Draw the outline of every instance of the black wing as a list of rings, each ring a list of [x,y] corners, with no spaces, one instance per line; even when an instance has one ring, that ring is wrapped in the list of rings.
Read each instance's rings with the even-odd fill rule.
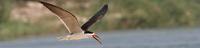
[[[92,17],[84,24],[83,24],[81,28],[84,30],[88,30],[88,28],[98,20],[102,18],[106,13],[108,9],[108,4],[105,4],[96,14]]]

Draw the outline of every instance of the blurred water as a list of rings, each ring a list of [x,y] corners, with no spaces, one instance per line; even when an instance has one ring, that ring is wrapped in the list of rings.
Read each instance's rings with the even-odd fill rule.
[[[103,44],[103,46],[102,48],[199,48],[200,46],[200,28],[181,28],[177,29],[173,28],[175,29],[155,29],[137,30],[133,30],[115,31],[104,33],[102,33],[98,36],[101,36]],[[87,39],[72,41],[58,41],[55,36],[49,36],[47,37],[38,37],[23,39],[16,40],[14,41],[10,41],[0,42],[0,48],[101,48],[100,45],[96,43],[96,41],[92,39]]]

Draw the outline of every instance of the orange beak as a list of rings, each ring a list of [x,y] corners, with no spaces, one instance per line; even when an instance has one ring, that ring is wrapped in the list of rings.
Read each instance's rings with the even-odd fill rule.
[[[96,35],[92,35],[92,36],[98,43],[102,45],[102,42],[100,40],[101,38],[95,34]]]

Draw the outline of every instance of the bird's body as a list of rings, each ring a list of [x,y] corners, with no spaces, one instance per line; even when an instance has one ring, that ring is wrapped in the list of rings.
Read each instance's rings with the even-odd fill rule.
[[[77,33],[75,34],[64,36],[59,37],[60,40],[81,40],[79,39],[90,38],[87,36],[83,33]]]
[[[41,3],[46,7],[52,12],[56,14],[57,16],[61,21],[67,29],[69,31],[70,35],[65,35],[67,36],[58,37],[62,40],[78,40],[86,38],[93,38],[99,42],[100,44],[102,43],[98,40],[100,39],[94,32],[88,31],[88,28],[93,25],[93,24],[104,16],[108,9],[108,5],[106,4],[92,17],[87,22],[81,26],[79,24],[76,17],[71,13],[68,11],[56,6],[45,2],[39,1]]]

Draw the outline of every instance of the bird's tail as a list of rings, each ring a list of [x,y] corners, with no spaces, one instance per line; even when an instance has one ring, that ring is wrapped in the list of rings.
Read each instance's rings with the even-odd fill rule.
[[[71,40],[69,38],[71,37],[67,35],[68,36],[61,36],[56,38],[60,41],[69,40]]]

